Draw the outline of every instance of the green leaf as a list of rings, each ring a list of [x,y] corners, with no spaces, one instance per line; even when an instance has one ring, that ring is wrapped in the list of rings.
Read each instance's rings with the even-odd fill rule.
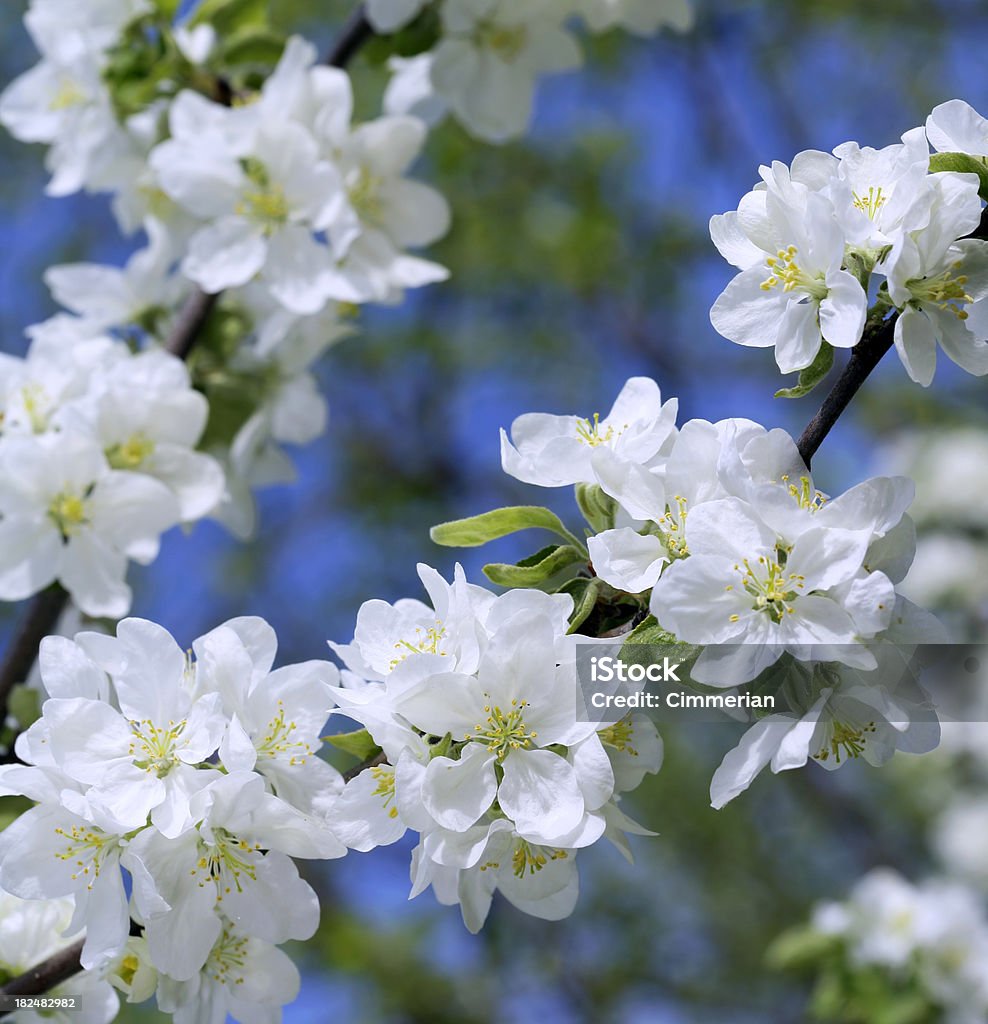
[[[159,13],[169,22],[173,21],[181,5],[181,0],[154,0],[154,6]]]
[[[41,717],[41,703],[38,691],[24,684],[18,684],[11,691],[8,703],[8,709],[16,720],[21,731],[25,730]]]
[[[827,936],[808,926],[799,926],[783,933],[770,944],[765,954],[767,966],[775,970],[785,970],[817,964],[826,956],[836,951],[839,945],[833,936]]]
[[[452,743],[452,734],[448,732],[442,737],[428,737],[430,760],[440,756],[448,756]]]
[[[574,598],[574,610],[569,619],[570,625],[567,633],[575,633],[593,612],[602,588],[602,582],[597,576],[589,579],[581,578],[569,581],[561,587],[559,592],[567,593]]]
[[[599,485],[581,483],[576,485],[575,490],[576,500],[582,514],[595,533],[600,533],[613,528],[617,509],[617,504],[615,500],[602,491]]]
[[[809,366],[800,371],[797,385],[791,388],[781,389],[775,393],[775,397],[790,398],[800,398],[808,394],[828,375],[834,364],[834,348],[824,340],[816,357]]]
[[[437,525],[429,532],[433,542],[442,546],[455,547],[476,547],[496,539],[530,528],[546,529],[557,534],[582,551],[582,542],[569,532],[558,517],[547,508],[535,506],[517,506],[498,509],[476,516]]]
[[[0,798],[0,831],[5,829],[33,806],[32,801],[19,796]]]
[[[550,546],[516,565],[497,563],[486,565],[483,570],[486,576],[495,584],[507,587],[533,588],[538,587],[568,567],[584,562],[586,557],[584,553],[571,545]]]
[[[976,174],[979,179],[979,194],[982,199],[988,201],[988,159],[961,153],[938,153],[932,155],[930,161],[930,173],[949,171]]]
[[[285,38],[278,33],[264,27],[249,27],[233,34],[221,47],[221,63],[228,65],[248,65],[275,66],[281,58],[285,45]]]
[[[360,761],[365,761],[379,753],[381,749],[365,728],[351,732],[323,736],[322,739],[337,748],[356,757]]]
[[[265,27],[269,21],[268,0],[204,0],[190,21],[190,25],[211,24],[216,30],[221,39],[247,27]]]
[[[675,636],[662,628],[653,615],[649,615],[625,637],[625,644],[675,644],[679,641]]]

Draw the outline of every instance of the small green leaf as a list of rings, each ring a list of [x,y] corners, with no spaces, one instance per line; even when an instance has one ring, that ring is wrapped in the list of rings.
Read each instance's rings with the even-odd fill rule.
[[[430,760],[440,756],[448,756],[452,743],[452,734],[448,732],[442,737],[428,737]]]
[[[570,581],[562,586],[559,592],[567,593],[574,598],[574,610],[569,619],[570,625],[567,633],[574,634],[593,612],[602,588],[602,582],[599,578],[595,577],[589,579],[581,577]]]
[[[767,966],[775,970],[787,970],[815,964],[838,948],[838,944],[833,936],[826,935],[808,926],[800,926],[782,933],[769,946],[765,954]]]
[[[625,639],[625,644],[675,644],[679,641],[675,636],[662,628],[653,615],[649,615],[630,632]]]
[[[211,24],[216,30],[218,37],[222,38],[231,35],[237,31],[249,27],[265,27],[269,22],[268,0],[204,0],[190,21],[190,25]]]
[[[166,19],[170,22],[175,18],[181,5],[181,0],[154,0],[154,5],[157,11]]]
[[[558,545],[546,549],[516,565],[497,563],[486,565],[483,570],[486,576],[495,584],[508,587],[525,588],[536,588],[568,567],[585,562],[585,554],[571,545]]]
[[[775,397],[790,398],[800,398],[811,392],[828,374],[834,365],[834,348],[824,340],[816,357],[809,366],[800,371],[797,385],[791,388],[781,389],[775,393]]]
[[[557,534],[582,551],[582,542],[569,532],[556,515],[545,507],[531,506],[518,506],[498,509],[476,516],[437,525],[429,532],[433,542],[442,546],[455,547],[476,547],[496,539],[530,528],[546,529]]]
[[[988,159],[961,153],[938,153],[932,155],[930,161],[930,173],[949,171],[976,174],[979,179],[979,194],[982,199],[988,201]]]
[[[269,29],[261,27],[249,27],[233,34],[222,46],[220,51],[222,64],[235,66],[248,65],[273,66],[278,63],[284,50],[285,40],[283,36]]]
[[[366,729],[361,729],[352,732],[335,734],[323,736],[322,739],[337,748],[356,757],[360,761],[366,761],[382,751]]]
[[[581,483],[576,485],[575,492],[577,503],[585,519],[595,533],[600,533],[613,528],[617,509],[617,502],[608,495],[597,485]]]

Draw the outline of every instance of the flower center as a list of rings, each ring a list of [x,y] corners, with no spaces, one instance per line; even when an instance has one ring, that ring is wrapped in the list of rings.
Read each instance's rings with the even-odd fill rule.
[[[446,651],[440,649],[446,637],[446,631],[441,621],[437,619],[435,626],[425,629],[416,626],[412,640],[401,639],[394,644],[394,649],[402,653],[388,664],[391,671],[412,654],[437,654],[442,657],[448,656]]]
[[[140,466],[155,450],[154,442],[141,433],[136,433],[123,443],[111,446],[105,453],[111,467],[118,470],[133,470]]]
[[[684,558],[688,556],[689,552],[685,536],[685,528],[688,511],[686,498],[677,494],[673,499],[676,504],[676,512],[672,510],[671,506],[667,506],[667,510],[657,520],[662,540],[670,557],[674,559]]]
[[[765,262],[770,271],[770,275],[760,286],[763,291],[769,291],[781,284],[783,292],[801,290],[818,302],[827,297],[829,291],[822,272],[812,277],[799,265],[796,259],[798,251],[796,246],[791,245],[786,249],[780,249],[775,257],[768,257]]]
[[[240,985],[244,983],[245,969],[248,957],[249,937],[234,935],[227,927],[211,952],[203,970],[215,981],[224,985],[231,984]]]
[[[500,25],[490,22],[484,22],[477,27],[474,37],[475,44],[478,48],[491,50],[505,62],[510,63],[514,62],[525,48],[528,35],[527,27],[523,25],[513,26]]]
[[[512,852],[512,866],[513,874],[518,878],[523,878],[526,874],[533,875],[542,870],[548,861],[562,860],[566,859],[568,855],[566,851],[561,849],[551,849],[533,845],[524,840],[518,840]]]
[[[249,219],[262,227],[269,235],[274,229],[287,221],[290,210],[283,188],[272,182],[266,168],[255,158],[247,158],[242,164],[250,186],[242,194],[239,202],[236,207],[236,213]]]
[[[594,413],[592,421],[588,418],[579,421],[576,428],[576,432],[580,442],[594,448],[611,441],[615,437],[613,426],[608,425],[605,432],[601,433],[601,426],[599,413]]]
[[[162,728],[156,725],[149,719],[129,723],[134,737],[130,744],[129,752],[136,766],[149,773],[163,778],[180,762],[174,750],[177,739],[186,726],[186,720],[178,722],[170,721],[167,728]]]
[[[264,736],[256,747],[258,754],[263,757],[274,758],[281,754],[289,754],[289,766],[304,765],[313,752],[310,744],[300,739],[293,739],[292,735],[297,731],[297,722],[286,720],[283,701],[279,700],[277,713],[268,724]]]
[[[805,578],[801,575],[786,572],[778,552],[773,557],[759,556],[754,567],[748,558],[733,568],[741,574],[741,584],[746,592],[754,599],[752,607],[756,610],[765,612],[776,623],[781,622],[784,616],[794,614],[793,601],[799,596],[798,591],[805,588]],[[738,622],[739,616],[735,614],[730,616],[730,622]],[[727,590],[733,590],[735,586],[729,585]]]
[[[820,510],[826,503],[828,499],[822,492],[813,488],[811,478],[805,475],[801,476],[798,484],[792,483],[788,474],[781,476],[782,483],[786,484],[790,494],[796,501],[799,507],[812,513]]]
[[[63,492],[55,497],[50,504],[48,510],[48,516],[55,524],[65,540],[77,533],[80,527],[88,522],[85,500],[82,496]]]
[[[367,168],[361,168],[356,181],[348,190],[349,199],[352,207],[363,220],[375,223],[380,222],[383,218],[384,208],[380,193],[383,179],[372,175]]]
[[[510,752],[514,750],[532,748],[538,732],[527,730],[523,716],[523,709],[529,705],[528,701],[514,699],[506,713],[497,705],[486,705],[484,710],[488,717],[486,724],[477,724],[472,734],[468,733],[466,738],[485,744],[490,751],[494,752],[499,763],[503,762]]]
[[[602,743],[611,747],[622,753],[626,753],[633,757],[639,757],[637,749],[630,743],[634,730],[629,717],[624,718],[597,733]]]
[[[883,192],[883,187],[870,186],[866,196],[853,191],[853,206],[866,214],[873,221],[878,213],[886,203],[888,198]]]
[[[197,879],[200,889],[213,882],[216,886],[218,903],[222,901],[224,894],[230,894],[235,887],[238,893],[243,893],[244,880],[256,881],[256,866],[260,849],[259,843],[252,845],[218,827],[213,832],[213,842],[211,846],[200,840],[200,856],[190,874]]]
[[[935,277],[911,280],[906,283],[915,301],[922,304],[928,304],[954,315],[961,321],[968,320],[968,312],[960,306],[975,301],[965,289],[968,279],[967,275],[954,275],[961,266],[961,261],[957,261],[947,270]]]
[[[395,776],[394,769],[388,766],[376,766],[370,769],[372,777],[377,783],[376,788],[372,791],[372,796],[381,797],[383,806],[388,809],[388,816],[393,819],[398,817],[398,810],[396,806],[388,806],[394,802],[395,794]]]
[[[74,825],[67,829],[57,827],[54,831],[64,842],[64,848],[54,854],[55,858],[64,862],[74,862],[73,867],[77,870],[70,876],[72,881],[77,881],[81,878],[88,879],[87,888],[91,891],[95,880],[99,875],[102,861],[106,855],[107,847],[115,844],[115,839],[98,829],[84,825]]]
[[[817,760],[826,761],[833,755],[836,764],[841,764],[842,755],[845,759],[855,759],[863,753],[867,741],[868,735],[876,732],[875,722],[870,722],[860,728],[856,728],[848,724],[834,721],[833,729],[828,745],[823,747],[816,755]]]
[[[63,79],[54,95],[49,102],[48,109],[53,112],[63,111],[86,101],[86,95],[78,84],[70,79]]]
[[[24,385],[21,389],[21,399],[24,410],[33,432],[38,433],[44,432],[48,425],[48,415],[51,404],[46,393],[40,384],[32,382]]]

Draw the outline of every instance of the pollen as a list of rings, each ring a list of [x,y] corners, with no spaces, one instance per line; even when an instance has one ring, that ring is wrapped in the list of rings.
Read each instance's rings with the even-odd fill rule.
[[[791,244],[788,248],[778,250],[776,256],[766,258],[766,264],[769,270],[769,276],[760,286],[762,290],[767,292],[779,286],[786,292],[801,291],[817,301],[825,299],[829,291],[822,273],[811,276],[797,262],[798,248]]]
[[[515,876],[520,879],[528,875],[533,875],[542,870],[549,861],[564,860],[568,855],[566,851],[561,849],[549,849],[533,845],[524,840],[518,840],[512,854],[512,869]]]
[[[626,753],[633,757],[639,757],[639,752],[631,743],[634,729],[629,716],[597,732],[601,742],[621,752]]]
[[[54,498],[48,508],[48,516],[55,524],[65,539],[69,538],[77,532],[79,528],[88,522],[88,513],[85,500],[81,495],[64,492]]]
[[[853,191],[853,206],[867,215],[873,221],[878,213],[885,205],[888,199],[881,186],[869,186],[866,196]]]
[[[436,654],[442,657],[446,657],[448,653],[441,649],[446,636],[446,631],[441,621],[437,619],[435,625],[428,628],[416,627],[412,639],[401,639],[395,643],[394,648],[401,653],[388,664],[391,671],[412,654]]]
[[[108,448],[105,453],[108,461],[112,468],[120,470],[132,470],[141,466],[153,453],[155,449],[154,442],[141,433],[135,433],[126,441]]]
[[[506,63],[513,63],[520,55],[524,49],[528,38],[528,32],[526,26],[522,25],[514,26],[503,26],[488,22],[480,25],[473,36],[477,47],[491,50]]]
[[[498,762],[502,763],[513,750],[534,748],[538,733],[528,730],[524,721],[524,709],[529,706],[527,701],[515,699],[507,710],[495,705],[489,705],[484,709],[487,714],[486,724],[478,723],[473,733],[468,734],[466,738],[483,744],[495,754]]]
[[[962,322],[968,320],[968,311],[962,307],[974,301],[973,297],[965,290],[969,279],[966,275],[954,273],[962,266],[962,261],[957,261],[949,269],[934,277],[910,280],[907,285],[917,303],[931,305],[945,312],[952,314]]]
[[[578,421],[576,428],[577,437],[580,442],[592,448],[608,443],[616,437],[613,425],[609,425],[603,431],[599,413],[594,413],[592,419],[586,418]]]
[[[834,722],[829,744],[821,749],[816,756],[818,760],[825,761],[832,756],[837,764],[841,763],[842,756],[846,759],[857,759],[863,752],[867,742],[868,736],[876,732],[876,726],[874,722],[870,722],[858,728],[845,723]]]

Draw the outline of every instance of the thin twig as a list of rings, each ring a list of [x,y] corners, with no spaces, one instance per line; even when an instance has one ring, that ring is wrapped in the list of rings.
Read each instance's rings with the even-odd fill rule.
[[[8,982],[0,991],[5,996],[36,996],[48,992],[77,974],[81,969],[80,959],[84,940],[80,940]],[[14,1011],[0,1008],[0,1018]]]
[[[328,66],[340,68],[345,67],[361,47],[374,35],[374,31],[366,17],[365,6],[361,3],[350,15],[341,30],[325,60]]]
[[[866,379],[893,345],[896,315],[867,328],[863,338],[852,350],[851,355],[843,371],[817,413],[800,436],[797,447],[804,462],[809,469],[812,459],[823,441]]]
[[[219,293],[207,294],[197,286],[182,307],[168,336],[162,345],[165,349],[182,360],[186,359],[197,340],[208,318],[219,298]]]

